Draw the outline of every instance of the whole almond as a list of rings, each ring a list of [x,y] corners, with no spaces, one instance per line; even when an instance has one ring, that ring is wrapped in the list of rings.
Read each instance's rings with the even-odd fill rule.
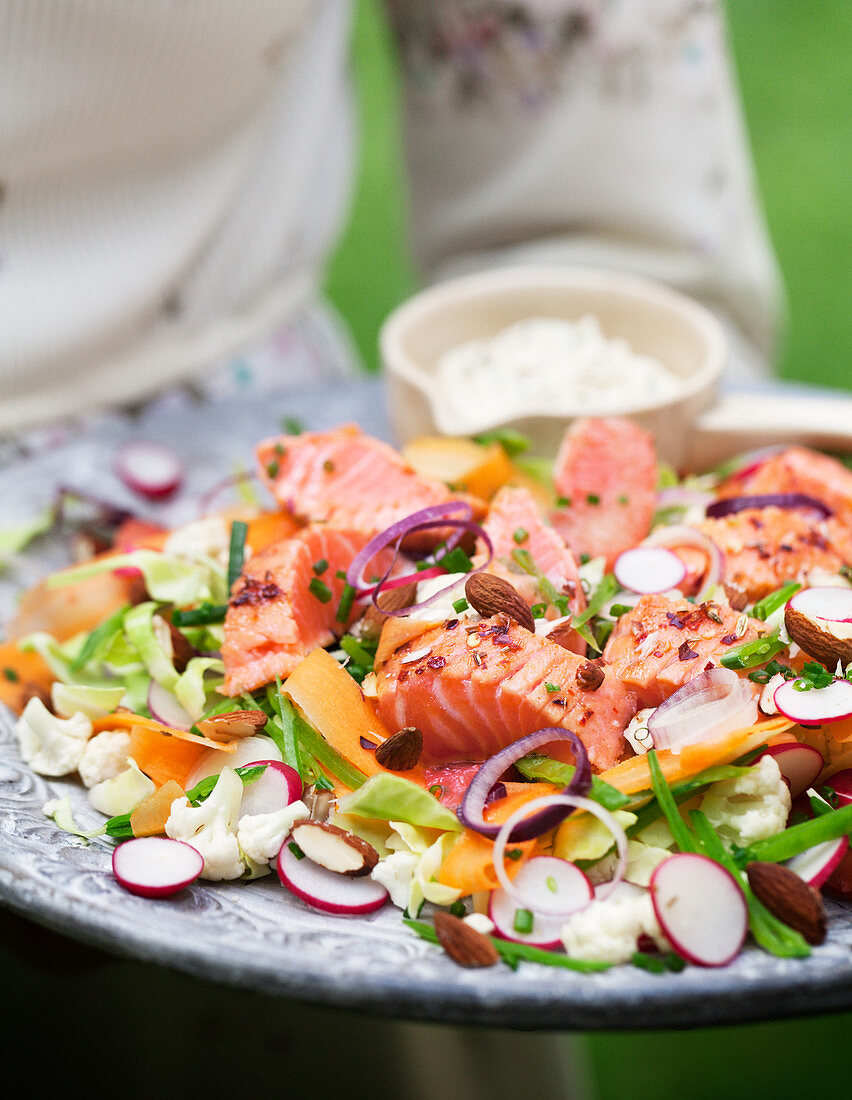
[[[605,678],[605,673],[603,667],[595,661],[589,660],[585,660],[580,664],[575,674],[575,679],[581,690],[592,692],[596,691],[603,683]]]
[[[350,877],[361,877],[369,874],[378,862],[378,852],[366,841],[352,833],[328,823],[309,820],[297,823],[292,830],[292,838],[307,858],[330,871]]]
[[[361,630],[364,636],[371,639],[378,638],[384,623],[389,616],[385,612],[400,610],[408,607],[416,601],[417,586],[415,582],[383,590],[377,598],[377,606],[371,602],[368,606],[361,620]]]
[[[482,616],[489,617],[499,614],[506,614],[521,626],[531,632],[535,632],[535,624],[530,608],[510,582],[494,574],[483,572],[470,574],[465,584],[465,595],[470,605]]]
[[[240,710],[212,716],[196,723],[198,729],[205,736],[214,740],[228,740],[255,735],[265,728],[267,721],[267,716],[264,712],[257,710]]]
[[[785,924],[799,932],[809,944],[817,945],[824,941],[826,933],[826,918],[821,894],[806,883],[787,867],[777,863],[753,862],[746,867],[747,878],[754,894],[770,912]]]
[[[434,926],[439,942],[448,956],[460,966],[468,968],[485,968],[496,964],[499,959],[497,950],[488,938],[471,926],[466,924],[460,919],[448,913],[438,911],[434,918]]]
[[[375,751],[375,758],[382,767],[392,771],[408,771],[416,767],[420,759],[423,748],[423,739],[421,731],[415,727],[405,727],[394,734],[378,745]]]

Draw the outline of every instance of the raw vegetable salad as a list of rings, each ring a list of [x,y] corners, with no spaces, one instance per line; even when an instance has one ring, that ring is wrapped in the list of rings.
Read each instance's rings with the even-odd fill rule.
[[[115,841],[112,872],[127,890],[153,898],[169,896],[198,879],[247,883],[271,874],[306,905],[345,916],[396,906],[412,930],[467,967],[527,961],[590,972],[628,963],[656,972],[728,964],[749,941],[778,956],[805,956],[828,934],[821,892],[852,897],[852,540],[852,472],[833,458],[796,446],[744,456],[709,474],[683,477],[658,463],[652,438],[629,421],[609,417],[574,422],[553,464],[527,460],[519,437],[418,439],[399,452],[353,427],[282,435],[257,446],[257,473],[269,505],[214,501],[204,518],[169,531],[105,507],[89,559],[52,574],[24,595],[0,652],[0,696],[18,715],[16,735],[24,762],[44,777],[78,776],[104,823],[88,833],[77,827],[69,799],[54,799],[43,808],[62,830]],[[180,469],[161,455],[132,455],[127,479],[149,497],[178,491]]]

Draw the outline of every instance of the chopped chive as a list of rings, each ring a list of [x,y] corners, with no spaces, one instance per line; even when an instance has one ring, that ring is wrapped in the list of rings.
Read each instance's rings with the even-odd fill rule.
[[[567,507],[571,507],[572,503],[571,498],[563,496],[558,497],[556,502],[558,507],[564,508]]]
[[[244,521],[234,520],[231,525],[227,577],[229,592],[242,574],[245,554],[245,545],[248,527]]]
[[[588,553],[581,553],[578,560],[580,565],[584,565],[588,564],[591,560],[591,555]]]
[[[437,564],[449,572],[456,573],[467,573],[473,568],[473,564],[470,558],[461,547],[455,547],[444,554],[437,560]]]
[[[463,901],[459,899],[450,906],[450,913],[454,916],[461,918],[466,915],[466,907]]]
[[[292,435],[300,435],[304,430],[304,426],[302,422],[298,417],[292,416],[283,416],[279,422],[282,430],[287,434]]]
[[[601,497],[597,494],[589,493],[586,497],[586,502],[591,505],[599,505]]]
[[[475,441],[481,445],[486,446],[495,442],[499,444],[510,458],[518,455],[529,449],[530,443],[529,439],[513,429],[504,428],[486,432],[474,437]]]
[[[453,610],[459,614],[467,610],[469,606],[468,601],[464,598],[460,598],[452,603]]]
[[[223,622],[228,609],[227,605],[214,605],[205,600],[198,608],[183,610],[177,610],[172,613],[172,624],[177,627],[186,627],[208,625]]]
[[[315,576],[311,580],[308,586],[309,592],[322,603],[328,603],[332,597],[332,591],[325,583]]]
[[[513,861],[517,861],[522,857],[523,853],[523,849],[510,849],[505,851],[505,857]]]
[[[547,608],[547,603],[536,603],[531,606],[531,611],[533,619],[541,619],[545,617]]]
[[[517,527],[513,533],[513,539],[516,544],[520,545],[529,539],[529,534],[527,530],[521,527]]]
[[[341,597],[335,615],[335,620],[344,624],[348,621],[356,594],[356,590],[350,585],[344,581]]]
[[[6,667],[3,671],[4,676],[6,680],[12,683],[18,682],[20,678],[16,670],[10,667]]]
[[[617,499],[619,504],[625,506],[629,503],[629,497],[624,494],[620,494]]]
[[[546,691],[549,693],[555,693],[561,690],[561,685],[550,682],[546,682],[545,685]]]
[[[266,466],[267,477],[274,478],[278,475],[280,467],[278,460],[271,460]]]
[[[286,456],[286,447],[279,442],[275,445],[274,450],[276,455],[280,458]]]
[[[429,787],[429,793],[434,797],[438,799],[442,796],[444,792],[442,784],[434,784]]]
[[[532,911],[522,908],[516,909],[513,926],[514,930],[520,934],[528,934],[532,932],[533,928],[533,915]]]
[[[290,842],[287,847],[297,860],[301,860],[305,858],[305,854],[299,846],[294,842]]]
[[[555,895],[558,891],[558,885],[556,879],[552,876],[548,876],[546,880],[546,885],[549,891]]]
[[[334,462],[330,459],[326,459],[323,464],[323,469],[326,473],[330,473],[334,472],[335,466]]]
[[[328,568],[329,562],[323,558],[312,564],[312,571],[318,576],[325,572]]]

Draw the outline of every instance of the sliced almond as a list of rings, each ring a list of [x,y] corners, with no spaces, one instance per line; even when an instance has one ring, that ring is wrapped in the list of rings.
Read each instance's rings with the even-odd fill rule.
[[[378,853],[370,844],[361,838],[336,826],[324,822],[308,820],[294,826],[291,834],[292,838],[307,858],[330,871],[350,877],[367,876],[378,863]]]
[[[252,736],[259,733],[265,728],[267,721],[267,716],[264,712],[257,710],[239,710],[209,717],[196,723],[198,730],[211,740],[224,741]]]
[[[788,868],[781,864],[762,862],[751,862],[746,869],[747,878],[754,894],[770,912],[785,924],[799,932],[809,944],[817,945],[824,941],[826,933],[826,917],[821,894],[806,883]]]
[[[421,731],[415,727],[405,727],[394,734],[378,745],[375,751],[375,758],[382,767],[392,771],[408,771],[414,768],[419,762],[423,748],[423,739]]]
[[[368,606],[361,620],[361,630],[364,636],[370,639],[376,639],[381,632],[383,624],[389,616],[385,612],[400,610],[413,604],[416,600],[417,587],[416,582],[412,582],[382,591],[377,598],[377,606],[371,602]]]
[[[845,666],[852,661],[852,638],[840,637],[831,631],[831,623],[827,620],[814,619],[789,605],[785,611],[785,627],[790,638],[799,645],[804,652],[833,670],[839,661]],[[838,628],[849,626],[845,623],[837,623]]]
[[[485,968],[496,964],[499,960],[499,954],[491,941],[475,928],[449,913],[437,912],[434,918],[435,931],[441,945],[448,956],[459,965],[468,968]]]
[[[506,614],[521,626],[531,632],[535,632],[535,624],[530,608],[510,582],[494,574],[483,572],[470,574],[465,584],[465,595],[470,605],[481,615],[488,618],[498,614]]]

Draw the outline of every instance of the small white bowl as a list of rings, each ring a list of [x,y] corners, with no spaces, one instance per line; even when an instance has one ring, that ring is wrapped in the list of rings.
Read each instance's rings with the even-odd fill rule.
[[[677,466],[688,452],[690,429],[701,412],[713,404],[729,352],[721,324],[706,308],[684,295],[653,281],[609,271],[552,266],[540,267],[517,266],[501,268],[442,282],[413,296],[389,315],[380,331],[380,353],[384,369],[391,426],[400,444],[426,434],[461,436],[475,434],[497,427],[511,427],[530,439],[534,454],[553,457],[571,416],[556,415],[543,408],[532,414],[495,422],[473,407],[464,415],[454,412],[437,382],[434,369],[443,353],[469,340],[490,338],[520,320],[536,317],[576,320],[590,314],[597,318],[606,338],[623,337],[635,353],[655,357],[682,380],[675,397],[660,401],[627,403],[618,410],[655,434],[660,457]],[[593,415],[595,411],[586,409],[581,415]]]

